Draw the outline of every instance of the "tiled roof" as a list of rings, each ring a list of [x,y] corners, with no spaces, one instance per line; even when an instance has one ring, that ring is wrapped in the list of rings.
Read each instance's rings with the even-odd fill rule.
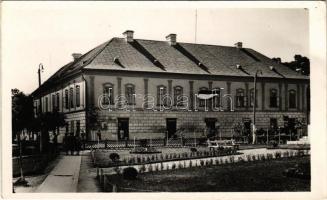
[[[167,41],[160,41],[136,39],[132,42],[128,42],[123,38],[112,38],[111,40],[102,44],[83,55],[79,59],[64,66],[60,69],[43,84],[43,86],[51,83],[78,72],[82,69],[121,70],[126,71],[139,71],[150,72],[171,73],[213,75],[217,75],[243,77],[252,77],[256,70],[260,69],[262,73],[261,77],[300,79],[309,79],[309,77],[300,74],[281,64],[275,62],[269,58],[249,48],[240,48],[224,46],[184,43],[177,43],[177,45],[170,46]],[[237,64],[242,68],[236,68]]]

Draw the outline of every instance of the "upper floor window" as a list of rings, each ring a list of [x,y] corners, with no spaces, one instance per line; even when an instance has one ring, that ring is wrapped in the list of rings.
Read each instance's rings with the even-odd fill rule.
[[[256,88],[256,95],[254,93],[254,89],[252,89],[254,88],[250,89],[250,106],[253,107],[255,101],[255,104],[257,108],[258,106],[258,91]],[[256,97],[254,101],[254,96],[256,96]]]
[[[125,95],[127,102],[128,105],[135,105],[135,86],[132,84],[126,84],[125,87]]]
[[[208,104],[205,99],[199,99],[199,106],[201,107],[205,107],[206,105],[204,104]],[[201,91],[199,93],[206,91],[208,91],[208,88],[204,87],[202,87],[198,90]]]
[[[68,109],[69,109],[69,102],[68,89],[65,89],[65,98],[64,96],[65,100],[65,108]]]
[[[60,100],[59,93],[56,93],[56,108],[59,112]]]
[[[275,89],[270,89],[270,107],[275,108],[279,106],[279,99],[277,94],[277,90]]]
[[[45,97],[45,112],[48,112],[48,105],[49,107],[48,102],[48,97]]]
[[[221,93],[220,88],[214,88],[213,91],[214,96],[213,99],[213,105],[215,108],[220,107],[221,99]]]
[[[107,104],[113,105],[114,103],[114,85],[110,83],[107,83],[103,85],[103,104],[109,105]]]
[[[246,105],[246,98],[245,96],[244,89],[239,88],[239,89],[236,90],[236,107],[245,107]]]
[[[181,103],[183,92],[183,88],[180,86],[175,86],[174,89],[174,105],[177,105],[177,102],[180,101],[179,105],[181,105]]]
[[[52,94],[52,111],[55,111],[57,106],[55,105],[57,105],[56,98],[55,94]]]
[[[289,102],[289,108],[296,108],[296,91],[294,90],[290,90],[289,93],[289,100],[288,98]]]
[[[161,86],[157,86],[157,104],[160,105],[167,105],[167,90],[166,86],[160,85]]]
[[[80,107],[80,86],[78,85],[76,85],[76,107]]]
[[[69,94],[70,106],[72,108],[74,108],[74,88],[70,88]]]

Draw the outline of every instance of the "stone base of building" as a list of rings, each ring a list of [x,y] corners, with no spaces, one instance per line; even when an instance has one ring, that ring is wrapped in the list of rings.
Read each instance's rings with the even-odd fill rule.
[[[175,130],[177,135],[182,133],[185,138],[199,137],[208,135],[212,128],[216,128],[216,135],[222,137],[231,137],[236,134],[235,127],[241,125],[246,127],[247,131],[251,128],[251,124],[253,120],[253,112],[207,112],[201,111],[197,112],[163,111],[137,111],[133,112],[119,111],[102,111],[99,115],[99,120],[101,123],[101,139],[115,140],[128,138],[129,139],[146,139],[165,138],[168,134],[170,138]],[[273,121],[277,127],[284,127],[285,117],[292,119],[296,119],[306,123],[306,113],[302,112],[256,112],[256,128],[258,129],[262,128],[266,130],[270,128]],[[87,137],[95,141],[97,138],[95,132],[91,133]]]

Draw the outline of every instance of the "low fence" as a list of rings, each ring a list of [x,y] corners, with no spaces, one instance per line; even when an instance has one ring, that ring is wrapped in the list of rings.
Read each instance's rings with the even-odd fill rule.
[[[24,175],[29,174],[33,174],[41,172],[47,165],[50,161],[56,158],[58,154],[54,153],[56,154],[41,154],[25,156],[22,156],[22,167]],[[12,160],[12,164],[13,176],[15,177],[20,175],[20,158],[18,157],[13,157]]]
[[[110,175],[121,174],[125,168],[129,167],[133,167],[140,173],[150,173],[160,171],[169,170],[173,170],[187,168],[198,167],[215,166],[235,163],[240,162],[244,163],[249,162],[254,162],[285,158],[298,157],[306,156],[310,155],[310,150],[288,150],[284,151],[278,151],[271,153],[251,155],[253,154],[247,154],[232,156],[228,156],[220,157],[189,160],[184,160],[154,163],[138,165],[130,166],[124,166],[112,168],[111,169],[105,168],[97,168],[97,179],[104,192],[155,192],[150,190],[141,190],[133,188],[125,188],[121,187],[114,181],[110,180]]]
[[[128,165],[132,166],[138,164],[145,164],[163,162],[171,161],[186,160],[203,158],[214,157],[218,157],[230,155],[237,155],[241,154],[236,149],[228,148],[220,149],[200,151],[190,152],[171,153],[149,154],[142,154],[127,156],[118,161],[114,162],[110,162],[109,157],[103,157],[102,154],[104,153],[97,151],[92,151],[91,155],[93,162],[94,167],[107,167],[126,166]]]
[[[151,147],[175,147],[192,146],[196,146],[200,145],[205,144],[206,140],[206,138],[185,138],[169,139],[167,142],[167,139],[163,138],[159,138],[155,139],[151,139],[131,140],[109,140],[93,141],[89,141],[85,142],[85,149],[118,149],[131,148],[143,146]]]

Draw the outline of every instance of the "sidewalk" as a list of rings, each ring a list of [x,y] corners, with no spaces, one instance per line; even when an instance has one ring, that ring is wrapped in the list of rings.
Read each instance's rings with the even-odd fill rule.
[[[89,192],[87,193],[96,192],[101,192],[101,188],[97,179],[96,178],[96,168],[94,168],[90,153],[90,151],[82,151],[81,154],[81,164],[78,182],[77,192]]]
[[[77,190],[78,181],[80,169],[81,161],[81,156],[63,156],[62,158],[57,165],[50,173],[41,185],[37,188],[36,192],[44,192],[48,193],[61,192],[76,192]]]

